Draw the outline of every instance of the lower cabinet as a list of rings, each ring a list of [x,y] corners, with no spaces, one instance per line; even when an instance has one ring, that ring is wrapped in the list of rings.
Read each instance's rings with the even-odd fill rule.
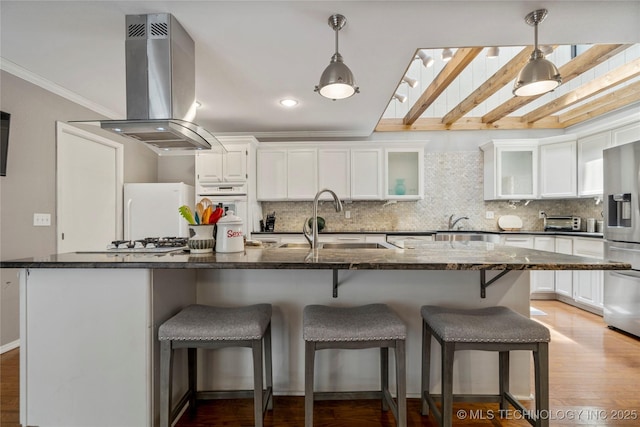
[[[530,273],[531,293],[541,293],[548,294],[551,298],[555,293],[555,271],[548,270],[550,271],[533,271]],[[533,248],[539,250],[554,252],[555,250],[555,236],[533,236]]]
[[[573,297],[577,302],[591,306],[600,309],[603,307],[603,293],[604,271],[573,271],[574,293]],[[604,259],[604,243],[603,241],[586,238],[574,238],[574,246],[573,255]]]
[[[564,271],[560,270],[555,272],[555,290],[557,294],[566,296],[572,298],[573,296],[573,271]],[[559,253],[572,255],[573,251],[573,237],[566,237],[558,236],[555,240],[555,252]]]

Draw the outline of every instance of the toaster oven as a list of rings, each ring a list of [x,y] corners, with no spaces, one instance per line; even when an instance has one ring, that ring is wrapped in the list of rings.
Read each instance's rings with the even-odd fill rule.
[[[544,218],[544,231],[580,231],[581,227],[581,218],[573,216],[549,216]]]

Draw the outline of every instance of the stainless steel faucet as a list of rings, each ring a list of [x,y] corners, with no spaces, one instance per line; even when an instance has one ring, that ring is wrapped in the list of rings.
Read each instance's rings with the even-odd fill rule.
[[[454,214],[453,214],[449,217],[448,226],[448,230],[453,230],[453,229],[458,222],[462,220],[469,220],[469,218],[465,216],[457,218],[458,219],[453,220],[454,216]]]
[[[318,245],[318,226],[317,222],[318,214],[318,204],[320,195],[325,192],[330,193],[334,200],[334,205],[336,212],[341,212],[343,208],[342,204],[339,198],[332,190],[328,189],[323,189],[318,191],[316,195],[313,203],[312,230],[308,230],[308,224],[309,218],[305,219],[303,226],[303,234],[307,240],[310,244],[312,250],[315,250]]]

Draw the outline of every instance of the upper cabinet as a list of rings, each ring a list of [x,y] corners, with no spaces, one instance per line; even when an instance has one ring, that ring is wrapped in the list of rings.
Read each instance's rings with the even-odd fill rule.
[[[584,137],[578,139],[577,143],[578,155],[578,196],[597,196],[603,194],[603,150],[611,146],[611,131],[606,131]]]
[[[317,191],[327,188],[335,192],[342,200],[414,200],[422,198],[424,174],[423,169],[423,149],[416,144],[391,148],[379,143],[346,146],[333,143],[316,143],[313,148],[301,148],[302,144],[292,144],[288,146],[269,148],[259,148],[257,158],[258,200],[313,200]],[[284,167],[284,172],[275,173],[272,169]],[[321,199],[330,199],[330,194],[322,194]],[[267,171],[274,173],[272,178]]]
[[[494,140],[480,147],[484,153],[484,200],[505,199],[533,199],[538,197],[538,140],[525,140]]]
[[[622,145],[631,142],[640,141],[640,121],[638,122],[632,123],[612,130],[612,145],[615,146]]]
[[[215,152],[199,151],[196,155],[196,178],[197,182],[217,183],[226,182],[245,182],[247,178],[248,148],[244,146],[234,146],[229,148],[225,152]]]
[[[422,148],[408,149],[394,149],[385,149],[385,199],[406,200],[415,200],[423,197],[424,171],[423,165],[424,153]]]
[[[559,137],[540,139],[540,194],[541,198],[557,198],[574,197],[577,195],[576,152],[576,138],[570,135]]]
[[[351,165],[350,172],[351,194],[350,198],[354,200],[381,200],[383,195],[382,191],[383,169],[382,155],[383,150],[379,148],[370,148],[366,149],[351,149]]]

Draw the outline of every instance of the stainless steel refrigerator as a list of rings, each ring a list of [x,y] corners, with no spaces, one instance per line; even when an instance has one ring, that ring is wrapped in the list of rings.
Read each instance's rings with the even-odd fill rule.
[[[604,307],[604,321],[610,326],[640,337],[640,141],[605,149],[604,152],[604,177],[605,221],[604,232],[606,257],[610,260],[626,262],[632,265],[632,270],[605,272],[603,301]]]

